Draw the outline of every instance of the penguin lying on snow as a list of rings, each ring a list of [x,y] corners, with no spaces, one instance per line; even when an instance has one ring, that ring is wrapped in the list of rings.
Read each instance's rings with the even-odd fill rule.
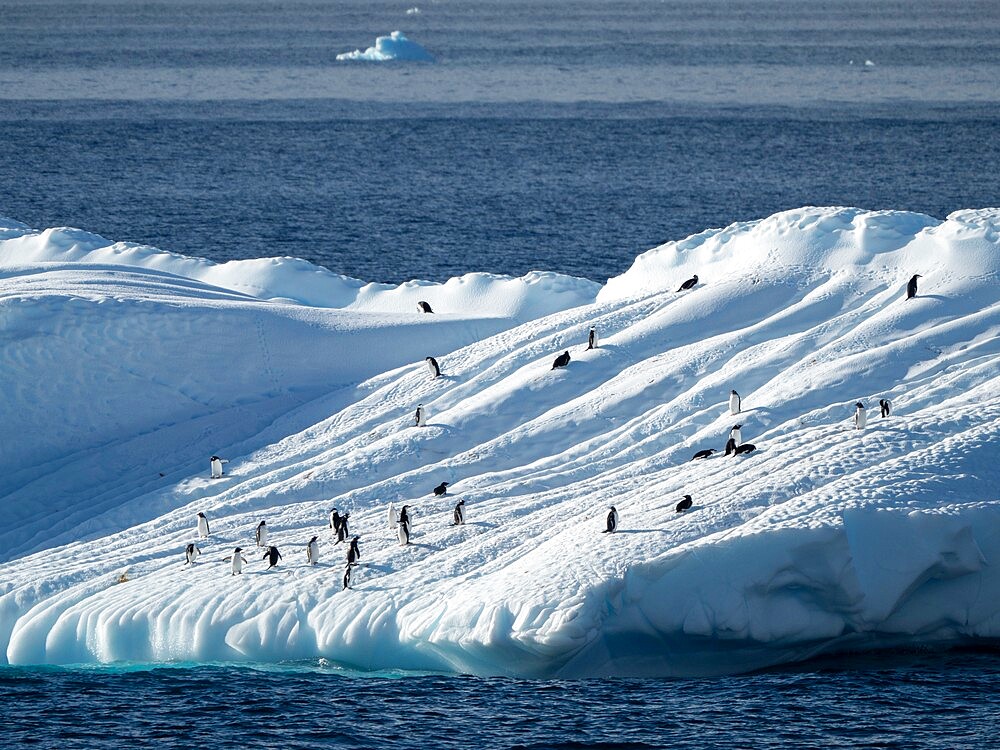
[[[433,490],[433,494],[436,496],[442,496],[446,494],[447,490],[448,482],[443,482],[437,486]]]
[[[702,459],[708,457],[717,451],[714,449],[705,449],[699,451],[694,454],[691,460]]]
[[[687,280],[678,288],[677,292],[688,290],[694,287],[698,282],[698,276],[693,274],[693,277]]]
[[[553,364],[551,369],[555,369],[564,367],[568,366],[571,359],[568,349],[562,354],[556,357]]]
[[[606,528],[602,533],[613,533],[616,531],[619,521],[618,513],[615,507],[611,506],[607,517]]]
[[[734,456],[754,451],[756,448],[754,444],[746,443],[739,446],[735,449]]]
[[[418,301],[417,306],[418,312],[425,313],[433,313],[431,306],[425,301]]]
[[[684,495],[682,500],[676,505],[675,512],[679,512],[678,513],[686,511],[691,508],[693,503],[691,495]]]

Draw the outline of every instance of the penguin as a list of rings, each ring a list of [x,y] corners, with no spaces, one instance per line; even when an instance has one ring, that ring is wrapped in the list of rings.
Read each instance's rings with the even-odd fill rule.
[[[589,331],[588,339],[588,343],[587,350],[595,349],[598,348],[598,336],[595,327],[591,327]]]
[[[693,274],[693,277],[687,280],[678,288],[677,292],[688,290],[694,287],[698,282],[698,276]]]
[[[741,400],[740,396],[736,390],[731,390],[729,404],[731,415],[738,415],[741,411]]]
[[[856,410],[854,416],[855,428],[859,430],[864,428],[866,426],[867,418],[866,411],[863,403],[859,401],[856,404]]]
[[[410,521],[409,515],[407,511],[408,506],[404,505],[400,511],[398,519],[398,523],[406,524],[409,525]]]
[[[427,356],[429,357],[425,357],[425,361],[432,375],[432,378],[438,378],[441,374],[440,368],[435,358],[431,356]]]
[[[351,579],[352,567],[349,563],[345,568],[345,570],[342,581],[343,581],[343,590],[351,589]]]
[[[420,427],[425,426],[426,422],[426,413],[422,405],[423,404],[418,404],[414,417],[414,422],[415,426]]]
[[[418,312],[423,313],[433,313],[431,306],[425,301],[418,301],[417,306]]]
[[[742,441],[741,430],[742,424],[735,424],[731,429],[729,437],[736,442],[736,445],[739,445]]]
[[[268,536],[268,532],[265,521],[261,521],[257,527],[255,535],[257,547],[267,547]]]
[[[349,535],[348,524],[349,513],[346,513],[341,516],[340,525],[337,532],[338,536],[337,543],[345,541]]]
[[[189,543],[186,547],[185,555],[186,561],[185,565],[193,564],[200,554],[200,550],[195,543]]]
[[[318,562],[318,556],[319,554],[317,536],[313,536],[307,545],[306,554],[307,560],[307,564],[312,565],[316,565]]]
[[[728,456],[731,454],[735,454],[737,447],[737,443],[734,438],[730,437],[727,442],[725,447],[725,451],[724,455]]]
[[[907,299],[910,299],[916,296],[917,292],[917,279],[923,276],[916,274],[912,276],[907,285]]]
[[[215,479],[222,478],[223,474],[223,464],[228,463],[228,460],[219,457],[215,455],[210,457],[211,478]]]
[[[389,529],[393,530],[398,522],[398,516],[394,506],[391,501],[388,508],[387,518],[388,516]]]
[[[409,544],[410,531],[408,522],[401,520],[397,525],[397,536],[401,546],[405,546]]]
[[[879,404],[880,404],[881,416],[884,418],[890,416],[891,406],[891,402],[887,399],[880,399]]]
[[[616,509],[614,506],[610,506],[609,512],[607,516],[606,525],[606,529],[601,533],[613,533],[616,531],[618,524],[618,514]]]
[[[692,506],[693,503],[691,495],[684,495],[682,500],[676,505],[675,512],[680,513],[689,510]]]
[[[333,529],[335,532],[339,531],[341,521],[341,517],[339,513],[337,508],[333,508],[330,513],[329,518],[329,528]]]
[[[360,557],[360,553],[358,544],[359,536],[354,536],[350,543],[347,553],[347,561],[348,565],[356,564]]]
[[[235,547],[233,555],[229,559],[231,562],[232,575],[241,574],[243,566],[247,564],[247,560],[242,554],[242,547]]]
[[[565,367],[569,364],[571,358],[568,350],[562,354],[556,357],[553,364],[551,369],[555,369]]]
[[[462,525],[465,523],[464,510],[465,502],[463,498],[455,506],[453,514],[453,525]]]
[[[708,457],[717,451],[714,449],[705,449],[699,451],[695,453],[691,460],[702,459]]]
[[[197,531],[200,539],[208,538],[210,533],[208,520],[203,512],[199,512],[197,515]]]
[[[736,456],[756,450],[756,445],[748,443],[744,443],[735,449],[734,456]]]
[[[443,482],[437,486],[433,490],[433,494],[436,496],[442,496],[446,494],[447,490],[448,482]]]
[[[279,550],[276,546],[268,546],[266,551],[262,559],[267,559],[269,563],[268,569],[276,566],[281,557]]]

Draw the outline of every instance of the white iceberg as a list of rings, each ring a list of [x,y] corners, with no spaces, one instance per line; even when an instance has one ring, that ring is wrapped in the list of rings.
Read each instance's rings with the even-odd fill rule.
[[[399,61],[414,61],[433,62],[434,58],[426,49],[419,44],[407,38],[402,32],[397,30],[392,32],[389,36],[380,36],[376,38],[375,46],[362,51],[358,49],[352,52],[341,53],[336,56],[336,60],[347,61],[368,61],[377,62],[398,60]]]
[[[411,669],[538,677],[719,674],[747,670],[845,650],[994,641],[1000,634],[1000,209],[960,211],[942,221],[918,214],[805,207],[651,249],[601,290],[558,276],[575,302],[532,318],[476,317],[473,305],[447,314],[375,310],[394,290],[371,294],[371,310],[323,307],[277,300],[257,273],[260,260],[228,268],[140,248],[122,249],[68,230],[43,234],[0,221],[0,298],[6,388],[0,419],[0,499],[6,515],[0,539],[0,660],[11,664],[324,659],[363,669]],[[264,519],[285,558],[273,571],[257,555],[238,577],[224,561],[236,545],[253,550],[253,530]],[[337,545],[326,520],[332,507],[348,512],[363,553],[350,590],[342,591],[344,545]],[[696,450],[722,447],[735,421],[756,452],[690,461]],[[413,544],[403,548],[385,520],[388,503],[409,506]],[[209,517],[212,533],[195,565],[183,565],[199,510]],[[281,262],[280,298],[308,268]],[[209,480],[208,455],[230,458],[223,479]],[[868,428],[855,431],[851,418],[858,399],[869,407]],[[320,565],[306,565],[305,544],[319,534]],[[239,291],[241,268],[257,279],[258,296]],[[617,533],[601,534],[611,504],[621,515]],[[513,281],[476,278],[486,296]],[[464,498],[466,524],[451,526],[453,506]],[[427,427],[411,426],[417,402],[430,414]],[[905,300],[906,280],[921,273],[917,298]],[[744,413],[730,416],[727,396],[736,388]],[[449,284],[421,288],[447,304]],[[425,355],[437,357],[443,377],[428,376]],[[570,350],[570,366],[551,370],[554,355]],[[231,277],[221,286],[194,277],[209,272]],[[598,329],[600,348],[585,349],[590,325]],[[695,273],[700,282],[687,293],[674,290]],[[690,511],[674,511],[684,493],[694,496]],[[890,417],[878,416],[883,397],[893,403]],[[447,496],[430,492],[446,480]]]

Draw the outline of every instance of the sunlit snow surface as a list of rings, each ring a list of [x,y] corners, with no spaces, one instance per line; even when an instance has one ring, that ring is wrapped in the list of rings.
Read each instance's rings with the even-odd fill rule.
[[[350,52],[337,54],[336,59],[342,61],[356,61],[379,62],[400,60],[405,61],[433,62],[434,58],[424,47],[406,37],[402,32],[397,30],[386,36],[377,37],[375,47],[370,47],[363,51],[359,49]]]
[[[526,676],[693,675],[741,671],[836,650],[1000,637],[1000,509],[997,502],[1000,413],[1000,210],[962,211],[942,221],[916,214],[807,207],[701,234],[645,253],[628,272],[603,286],[548,273],[516,280],[474,274],[440,285],[367,286],[287,258],[215,265],[62,229],[38,234],[9,220],[0,225],[0,304],[6,389],[0,420],[0,490],[6,523],[0,534],[0,643],[8,663],[276,660],[321,657],[352,668],[433,670]],[[332,506],[348,512],[363,553],[352,590],[340,591],[345,552],[326,525]],[[722,448],[736,421],[754,454],[688,461],[699,448]],[[268,572],[252,541],[258,521],[265,520],[285,560]],[[414,544],[402,549],[387,521],[387,503],[410,505]],[[209,516],[213,531],[194,567],[182,564],[198,510]],[[240,544],[252,562],[242,576],[232,576],[225,559]],[[221,481],[207,478],[211,453],[231,459]],[[869,408],[869,427],[856,432],[851,418],[858,399]],[[305,566],[305,544],[320,535],[320,566]],[[601,534],[610,503],[621,513],[618,533]],[[733,387],[742,394],[744,414],[730,416],[727,396]],[[466,499],[466,526],[449,526],[457,499]],[[437,356],[444,376],[431,380],[422,357]],[[905,282],[921,273],[919,297],[905,300]],[[417,402],[429,410],[427,427],[411,426]],[[600,349],[584,351],[589,326],[599,329]],[[552,371],[554,356],[569,348],[569,367]],[[695,272],[701,281],[688,293],[674,290]],[[684,493],[695,500],[687,514],[673,511]],[[878,399],[892,400],[892,416],[879,418]],[[414,312],[420,298],[432,302],[433,316]],[[451,483],[443,499],[430,493],[443,480]]]

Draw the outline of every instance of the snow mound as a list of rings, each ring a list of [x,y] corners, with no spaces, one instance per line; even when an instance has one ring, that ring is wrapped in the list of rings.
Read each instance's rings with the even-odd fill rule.
[[[84,236],[66,239],[87,260],[45,259],[2,268],[0,299],[8,393],[0,423],[0,444],[12,457],[0,475],[7,526],[0,537],[0,651],[9,664],[326,658],[354,668],[434,670],[529,677],[703,675],[738,672],[845,650],[997,640],[1000,630],[1000,227],[1000,209],[962,210],[941,221],[912,213],[806,208],[703,233],[650,251],[597,293],[595,301],[515,324],[510,319],[364,312],[267,301],[162,270],[94,262]],[[342,591],[345,553],[326,520],[332,507],[348,513],[363,552],[350,589]],[[197,511],[209,516],[212,532],[194,566],[183,565]],[[722,449],[735,422],[755,452],[690,460],[702,448]],[[252,535],[264,519],[285,559],[268,571]],[[402,548],[387,519],[388,504],[410,506],[413,543]],[[239,544],[251,563],[235,577],[225,560]],[[211,452],[230,458],[223,479],[207,478]],[[320,565],[306,565],[305,546],[319,536]],[[868,406],[868,427],[853,429],[855,402]],[[618,531],[602,534],[611,503],[621,516]],[[451,526],[453,506],[464,499],[466,524]],[[436,356],[443,376],[432,379],[422,354]],[[730,389],[742,395],[742,413],[728,412]],[[920,273],[918,296],[906,300],[906,281]],[[426,427],[412,424],[417,403],[427,409]],[[475,276],[468,283],[495,290],[496,279]],[[599,348],[585,348],[591,325],[599,332]],[[555,355],[570,351],[568,367],[552,369]],[[694,498],[690,511],[674,510],[684,494]],[[890,416],[879,416],[879,399],[891,400]],[[675,291],[696,273],[698,285]]]
[[[433,62],[434,58],[426,49],[419,44],[407,38],[402,32],[397,30],[392,32],[389,36],[380,36],[376,38],[375,46],[362,51],[358,49],[352,52],[341,53],[336,56],[336,60],[349,61],[367,61],[372,62],[395,61],[412,61]]]

